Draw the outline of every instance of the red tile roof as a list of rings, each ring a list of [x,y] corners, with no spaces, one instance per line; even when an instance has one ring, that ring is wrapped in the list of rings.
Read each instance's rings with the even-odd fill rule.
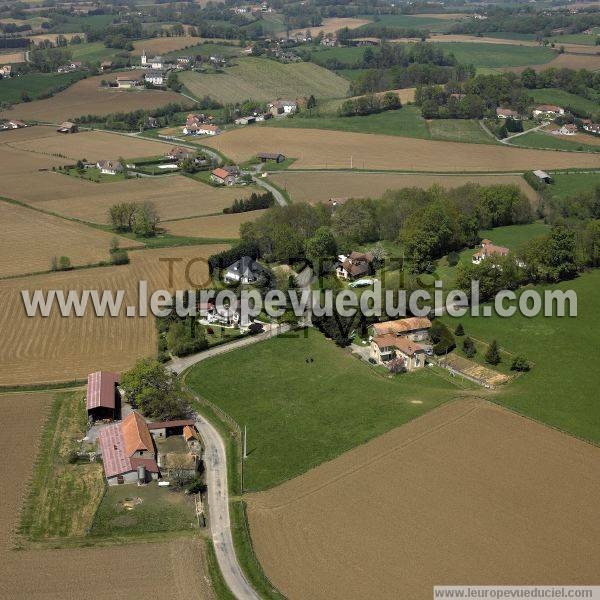
[[[138,412],[134,411],[121,422],[121,428],[124,440],[124,446],[126,454],[130,457],[137,451],[154,451],[153,441],[146,422]]]
[[[197,438],[197,432],[194,426],[186,425],[183,430],[183,436],[186,441]]]
[[[217,168],[212,171],[212,175],[221,179],[226,179],[230,174],[228,171],[222,168]]]
[[[164,428],[174,427],[193,426],[195,422],[193,419],[182,419],[178,420],[174,420],[158,422],[148,423],[147,426],[149,430],[152,430]]]
[[[416,353],[424,350],[423,346],[403,336],[398,336],[391,334],[385,334],[373,338],[373,342],[380,348],[392,347],[395,348],[404,354],[410,356],[414,355]]]
[[[407,332],[423,329],[427,329],[431,327],[431,321],[426,317],[411,317],[403,319],[374,324],[373,327],[376,335],[409,333]]]
[[[86,402],[87,410],[99,407],[115,409],[115,384],[120,381],[119,373],[98,371],[88,375],[88,384]]]
[[[124,450],[124,442],[120,423],[113,423],[102,429],[99,434],[98,441],[101,452],[105,474],[107,478],[128,472],[132,470],[131,462]]]

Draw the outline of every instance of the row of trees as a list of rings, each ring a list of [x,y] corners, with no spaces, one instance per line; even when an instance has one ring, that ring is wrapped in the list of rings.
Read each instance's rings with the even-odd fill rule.
[[[339,115],[344,117],[351,116],[361,116],[378,113],[390,110],[395,110],[400,109],[402,105],[398,94],[390,91],[380,95],[369,94],[344,101],[339,110]]]
[[[240,213],[269,208],[275,204],[275,199],[273,195],[269,190],[261,195],[253,192],[249,198],[243,198],[234,200],[232,206],[223,209],[223,213],[228,214]]]

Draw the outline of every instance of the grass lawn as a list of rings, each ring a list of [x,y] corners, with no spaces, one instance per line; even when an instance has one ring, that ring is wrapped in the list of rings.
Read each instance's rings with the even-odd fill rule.
[[[500,346],[508,348],[512,352],[522,354],[536,364],[531,372],[498,391],[494,396],[495,401],[528,416],[593,442],[600,443],[600,405],[597,400],[597,366],[600,361],[600,347],[597,336],[600,319],[597,308],[600,298],[600,270],[594,270],[574,280],[550,287],[551,289],[574,290],[578,297],[578,317],[538,317],[530,318],[515,314],[512,318],[478,318],[467,316],[461,318],[466,334],[485,341],[497,340]],[[453,329],[458,320],[446,317]]]
[[[246,490],[261,490],[274,486],[414,418],[460,393],[444,379],[427,370],[391,378],[381,375],[325,338],[316,330],[303,330],[256,344],[251,348],[234,351],[196,365],[186,378],[189,387],[224,410],[242,427],[248,426],[248,457],[244,464]]]
[[[74,61],[75,60],[86,62],[99,62],[113,59],[119,51],[119,50],[112,48],[107,48],[103,42],[91,42],[87,43],[70,45],[69,48],[72,52]]]
[[[87,180],[100,183],[105,183],[121,181],[127,179],[124,172],[113,175],[102,174],[97,167],[86,169],[80,174],[76,168],[59,171],[64,174],[75,178]]]
[[[19,526],[19,532],[32,540],[40,540],[52,538],[77,537],[85,535],[91,525],[96,508],[100,502],[104,489],[104,477],[101,463],[80,463],[70,464],[68,458],[71,452],[79,448],[76,440],[85,436],[86,426],[85,398],[83,390],[56,394],[47,423],[44,430],[36,464]]]
[[[598,103],[583,97],[558,89],[547,88],[549,89],[538,89],[528,90],[528,93],[533,97],[536,102],[544,104],[555,104],[572,110],[581,115],[591,115],[600,112],[600,107]]]
[[[25,92],[31,100],[39,99],[40,96],[53,93],[55,89],[68,86],[74,83],[82,78],[81,73],[74,72],[72,73],[32,73],[20,76],[2,80],[0,84],[0,101],[8,102],[14,104],[18,103],[22,101],[22,93]]]
[[[557,173],[552,176],[554,183],[549,186],[552,195],[559,198],[567,198],[583,192],[590,192],[600,185],[600,173]]]
[[[106,28],[119,18],[112,14],[99,14],[97,15],[66,15],[61,18],[61,22],[48,31],[52,33],[75,33],[90,30],[98,31]]]
[[[558,46],[565,44],[576,44],[593,46],[596,44],[596,40],[599,39],[599,34],[594,35],[579,33],[581,34],[569,34],[553,36],[547,39],[553,42]]]
[[[160,488],[155,481],[147,485],[139,487],[134,485],[110,486],[107,491],[97,512],[91,532],[91,536],[110,536],[131,535],[171,531],[192,530],[197,527],[193,499],[182,492],[176,492],[166,488]],[[128,508],[122,503],[140,498],[142,502]]]
[[[412,15],[398,14],[392,15],[380,15],[373,24],[381,26],[403,28],[429,30],[435,32],[443,32],[448,30],[457,21],[455,20],[437,18],[433,16],[425,14]],[[360,18],[366,18],[373,19],[373,15],[365,15]]]
[[[322,66],[325,66],[328,60],[334,59],[350,66],[352,66],[362,60],[366,48],[357,46],[349,47],[343,47],[339,47],[316,49],[311,52],[311,61]]]
[[[499,143],[483,130],[478,121],[474,120],[458,119],[433,119],[427,122],[430,131],[431,139],[449,141],[472,143],[495,144]]]
[[[538,65],[547,63],[556,57],[556,52],[548,48],[531,46],[525,46],[502,44],[483,44],[475,42],[451,42],[439,44],[446,53],[453,53],[459,62],[465,64],[472,64],[476,67],[483,68],[495,68],[515,66],[524,66],[532,64]]]
[[[534,131],[517,137],[511,140],[511,144],[515,146],[542,149],[546,149],[572,151],[600,152],[600,145],[590,145],[582,143],[578,140],[569,139],[569,136],[560,136],[538,131]]]
[[[283,119],[272,119],[266,122],[264,126],[273,127],[282,127],[320,129],[366,133],[373,133],[427,139],[431,138],[427,124],[420,114],[420,110],[417,106],[408,105],[398,110],[363,116],[350,117],[324,116],[305,117],[299,116]]]

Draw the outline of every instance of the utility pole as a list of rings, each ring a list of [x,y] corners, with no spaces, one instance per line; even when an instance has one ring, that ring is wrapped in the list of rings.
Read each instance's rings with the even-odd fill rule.
[[[244,432],[243,451],[243,459],[245,460],[247,457],[247,428],[248,427],[244,426]]]

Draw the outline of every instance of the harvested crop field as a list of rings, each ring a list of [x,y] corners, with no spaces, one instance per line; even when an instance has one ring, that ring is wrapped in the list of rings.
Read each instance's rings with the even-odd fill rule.
[[[312,94],[318,98],[338,98],[346,95],[348,88],[348,81],[330,71],[312,63],[306,62],[287,64],[265,59],[247,57],[236,60],[234,65],[225,69],[221,74],[206,74],[189,71],[180,74],[179,79],[195,96],[200,97],[208,95],[222,103],[239,102],[249,99],[267,101],[277,98],[297,98]]]
[[[65,37],[69,42],[73,37],[77,36],[85,40],[87,34],[80,32],[73,32],[69,33],[45,33],[34,35],[28,36],[28,39],[34,43],[35,45],[39,45],[42,41],[49,41],[55,44],[58,37],[60,36]]]
[[[428,188],[434,185],[450,188],[459,187],[468,183],[475,183],[483,185],[506,184],[516,184],[532,202],[537,201],[537,194],[520,175],[444,175],[373,173],[321,173],[317,172],[305,173],[289,171],[270,174],[272,181],[288,192],[293,200],[310,203],[327,202],[333,198],[353,198],[378,197],[388,190],[409,187]]]
[[[324,34],[329,34],[334,33],[343,28],[355,29],[372,21],[369,19],[345,17],[338,18],[325,18],[320,26],[295,29],[290,31],[290,36],[303,35],[308,30],[310,31],[313,37],[318,35],[321,31]],[[279,37],[287,37],[287,34],[283,33]]]
[[[247,212],[232,214],[226,214],[179,220],[163,223],[168,232],[175,235],[206,238],[215,238],[219,239],[228,238],[238,238],[240,225],[245,222],[253,221],[261,216],[266,211],[262,210],[256,210]]]
[[[0,441],[0,451],[3,457],[3,494],[0,506],[0,597],[15,600],[80,600],[83,596],[101,600],[141,600],[158,595],[167,600],[176,600],[183,597],[195,597],[206,600],[214,597],[207,583],[205,572],[204,544],[199,540],[188,538],[171,540],[167,542],[96,548],[84,548],[64,550],[28,550],[16,552],[10,549],[14,546],[14,532],[27,481],[31,475],[41,432],[53,398],[52,392],[25,392],[0,395],[4,429]],[[120,576],[107,579],[107,573],[118,572]],[[148,571],[150,562],[154,566]]]
[[[91,162],[104,159],[115,159],[121,156],[128,159],[135,158],[141,158],[165,153],[170,147],[164,143],[142,138],[132,138],[100,131],[84,131],[74,134],[66,135],[57,133],[52,127],[36,127],[30,129],[30,137],[22,141],[11,141],[9,147],[13,149],[26,151],[34,154],[66,158],[70,160],[76,160],[84,158]]]
[[[131,54],[137,55],[141,55],[144,50],[151,56],[164,54],[202,43],[203,38],[190,36],[185,36],[181,37],[168,37],[140,40],[133,42],[134,49]]]
[[[433,585],[443,584],[529,584],[541,581],[549,585],[597,584],[600,526],[596,511],[600,498],[600,484],[596,475],[600,449],[488,403],[474,399],[449,403],[274,489],[248,497],[249,521],[255,551],[268,577],[289,599],[386,599],[392,596],[413,599],[431,597]]]
[[[568,54],[560,54],[550,62],[542,65],[533,65],[513,67],[507,67],[500,69],[503,71],[508,71],[520,73],[526,68],[530,67],[538,71],[553,68],[586,69],[592,71],[600,70],[600,55],[580,54]]]
[[[178,103],[185,103],[186,99],[180,95],[170,91],[150,90],[143,89],[137,90],[128,90],[112,88],[100,88],[101,79],[114,79],[115,76],[103,75],[82,80],[50,98],[16,105],[10,110],[1,112],[0,117],[11,118],[28,119],[52,123],[58,123],[84,115],[105,115],[117,112],[128,112],[139,109],[151,109],[161,107],[173,102]],[[135,71],[130,74],[140,73]]]
[[[157,289],[188,289],[194,282],[201,284],[206,282],[207,268],[204,262],[198,262],[190,268],[189,282],[185,276],[185,267],[192,258],[204,259],[226,247],[222,245],[205,245],[193,247],[141,250],[130,253],[131,263],[127,265],[48,274],[0,282],[0,299],[4,309],[0,317],[0,329],[3,333],[3,343],[0,352],[0,362],[3,366],[0,376],[0,385],[11,385],[63,381],[84,378],[91,370],[121,370],[130,368],[137,358],[156,354],[156,334],[154,317],[126,317],[125,305],[138,305],[138,281],[147,280],[149,293]],[[48,318],[26,316],[21,297],[22,289],[33,291],[37,289],[80,290],[124,290],[123,311],[116,317],[96,318],[90,308],[83,317],[62,318],[54,307]],[[169,283],[168,263],[160,262],[161,258],[182,258],[174,267],[174,279]]]
[[[0,63],[18,63],[25,62],[25,56],[24,52],[13,52],[9,53],[4,53],[0,54]]]
[[[3,244],[5,249],[0,255],[0,278],[22,274],[50,271],[52,257],[68,256],[73,266],[87,265],[109,260],[109,247],[115,235],[20,206],[0,201],[0,221],[3,225]],[[138,246],[142,245],[128,239],[118,238],[122,246]]]
[[[206,146],[212,146],[236,161],[243,162],[255,156],[257,146],[266,147],[296,159],[291,168],[349,168],[352,160],[355,168],[386,170],[397,169],[440,172],[463,172],[472,171],[505,172],[509,171],[520,172],[534,168],[551,169],[573,167],[598,167],[598,158],[592,155],[511,148],[492,145],[457,143],[406,138],[384,135],[269,127],[253,127],[230,131],[205,142]]]

